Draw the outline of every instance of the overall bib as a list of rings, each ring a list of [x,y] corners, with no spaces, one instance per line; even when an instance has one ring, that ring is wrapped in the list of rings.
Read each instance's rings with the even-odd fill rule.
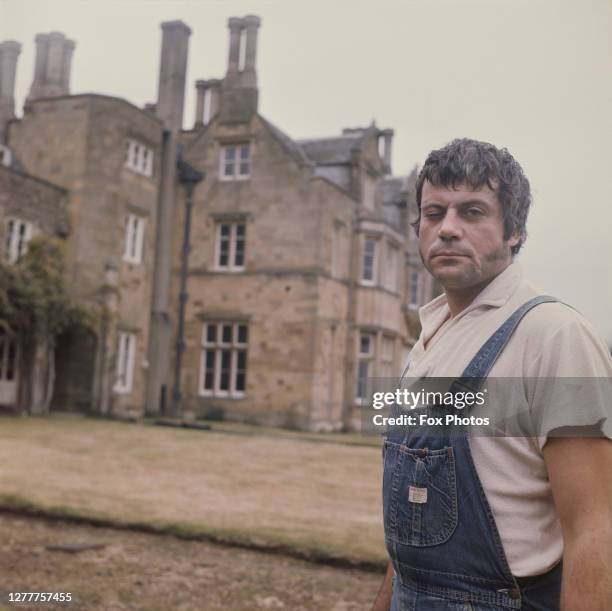
[[[427,427],[409,427],[391,428],[384,443],[383,507],[384,511],[385,543],[395,571],[391,611],[428,611],[432,610],[477,611],[510,609],[530,611],[559,611],[561,563],[544,575],[526,578],[515,578],[511,573],[493,515],[473,462],[467,430],[455,427],[439,427],[433,436]],[[453,382],[450,391],[478,392],[494,363],[524,315],[536,305],[557,300],[551,297],[541,296],[528,301],[516,310],[483,345],[458,380]],[[442,414],[444,406],[435,406],[431,413]]]

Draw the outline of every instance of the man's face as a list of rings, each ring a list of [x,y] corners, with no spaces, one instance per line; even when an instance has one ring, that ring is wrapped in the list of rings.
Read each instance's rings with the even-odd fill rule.
[[[465,289],[487,284],[511,263],[511,248],[520,240],[516,234],[508,240],[504,240],[504,229],[501,205],[495,192],[487,186],[474,190],[463,183],[456,188],[436,187],[427,181],[423,185],[421,203],[421,216],[419,228],[419,251],[425,266],[445,289]]]

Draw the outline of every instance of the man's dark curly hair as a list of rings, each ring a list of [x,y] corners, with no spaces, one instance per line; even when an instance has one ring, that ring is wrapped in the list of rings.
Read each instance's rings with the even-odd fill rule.
[[[454,140],[443,148],[430,152],[418,176],[416,184],[416,198],[418,210],[418,217],[413,226],[418,234],[421,212],[421,201],[424,182],[427,181],[435,186],[455,188],[464,183],[474,190],[486,185],[495,192],[501,204],[504,224],[504,239],[508,240],[516,230],[519,235],[519,241],[512,249],[513,256],[518,253],[526,238],[526,222],[531,202],[530,184],[521,167],[505,148],[500,149],[489,143],[464,138]]]

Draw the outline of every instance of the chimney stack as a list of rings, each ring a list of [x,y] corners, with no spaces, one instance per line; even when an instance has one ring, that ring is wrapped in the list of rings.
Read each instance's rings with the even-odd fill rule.
[[[70,74],[72,58],[75,47],[75,42],[66,38],[64,34],[57,32],[52,32],[48,34],[39,34],[35,37],[36,47],[36,56],[33,82],[26,103],[41,98],[56,97],[70,94]]]
[[[0,43],[0,144],[6,143],[6,134],[7,122],[15,117],[14,108],[14,93],[16,73],[17,60],[21,50],[21,44],[11,40]]]
[[[258,98],[256,67],[257,34],[261,21],[259,17],[253,15],[249,15],[242,18],[232,17],[228,19],[228,26],[230,33],[230,39],[228,67],[221,92],[220,117],[223,123],[241,123],[248,122],[252,114],[257,112]]]
[[[391,153],[392,141],[394,133],[393,129],[386,129],[382,130],[381,134],[384,139],[383,157],[383,161],[386,174],[392,174],[391,163]]]
[[[157,116],[162,120],[166,129],[177,132],[182,128],[184,105],[187,63],[189,37],[192,31],[183,21],[169,21],[161,24],[162,34],[162,42],[158,89],[158,97],[156,107]]]
[[[221,81],[218,79],[210,79],[208,80],[200,80],[196,81],[196,87],[197,99],[196,103],[195,128],[202,127],[208,125],[218,112],[219,108]]]

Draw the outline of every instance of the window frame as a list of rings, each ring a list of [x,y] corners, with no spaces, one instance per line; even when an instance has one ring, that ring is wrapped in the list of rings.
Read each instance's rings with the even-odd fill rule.
[[[21,257],[27,253],[28,249],[28,245],[33,236],[33,225],[31,222],[15,216],[8,216],[5,221],[5,239],[4,252],[5,260],[10,264],[16,263]],[[19,229],[15,230],[16,227],[23,228],[24,232],[22,237]]]
[[[246,220],[236,220],[232,221],[224,220],[217,220],[215,231],[215,253],[214,270],[224,272],[241,272],[245,270],[246,254]],[[222,227],[225,225],[230,227],[228,239],[227,240],[228,244],[228,265],[221,265],[222,244],[225,240],[222,234]],[[236,264],[237,248],[238,242],[242,242],[242,264]],[[238,236],[238,226],[243,226],[243,231],[242,236]]]
[[[361,403],[368,399],[366,396],[361,396],[362,389],[362,371],[361,366],[363,362],[367,365],[367,369],[364,383],[367,391],[367,379],[373,376],[370,367],[374,366],[376,351],[376,333],[367,331],[359,331],[357,347],[356,369],[355,400],[357,403]],[[368,352],[362,352],[362,340],[367,337],[369,340],[369,348]]]
[[[378,261],[379,239],[371,236],[365,236],[362,245],[361,267],[360,272],[360,284],[368,286],[374,286],[377,284],[378,276]],[[367,251],[367,246],[370,242],[374,247],[371,255],[372,259],[371,266],[372,278],[366,278],[365,276]]]
[[[409,273],[408,302],[409,309],[416,310],[420,308],[421,290],[421,274],[418,270],[412,269]]]
[[[142,142],[129,137],[126,141],[126,147],[124,161],[124,167],[138,174],[148,177],[153,177],[154,150],[147,146]]]
[[[131,394],[133,390],[135,357],[136,353],[136,345],[137,337],[135,333],[127,331],[119,330],[117,337],[117,358],[115,370],[116,379],[112,390],[117,394]],[[125,364],[125,371],[123,371],[123,364]]]
[[[220,146],[219,165],[219,176],[221,181],[239,181],[248,180],[251,175],[251,166],[252,162],[251,147],[251,142],[238,142],[223,144]],[[226,153],[233,150],[233,159],[230,163],[234,166],[230,174],[226,172],[227,167]],[[243,174],[241,167],[243,163],[247,163],[247,172]],[[246,162],[243,161],[242,153],[243,149],[247,151],[246,158]]]
[[[140,215],[132,213],[128,213],[126,217],[125,227],[124,242],[123,261],[131,264],[138,265],[143,264],[144,238],[146,218]],[[135,232],[133,228],[133,221],[137,222]]]
[[[247,321],[216,320],[203,322],[200,350],[200,367],[198,387],[198,396],[234,399],[242,399],[246,397],[248,362],[249,325]],[[230,351],[229,376],[229,389],[221,389],[221,379],[223,371],[223,353]],[[213,351],[212,388],[207,387],[207,376],[208,372],[207,361],[208,353]],[[226,327],[231,327],[231,336],[230,341],[224,341],[223,332]],[[215,327],[214,340],[208,340],[208,327]],[[238,369],[239,354],[244,354],[244,369]],[[246,341],[240,341],[240,327],[246,328]],[[238,389],[238,376],[242,372],[243,378],[243,389]]]

